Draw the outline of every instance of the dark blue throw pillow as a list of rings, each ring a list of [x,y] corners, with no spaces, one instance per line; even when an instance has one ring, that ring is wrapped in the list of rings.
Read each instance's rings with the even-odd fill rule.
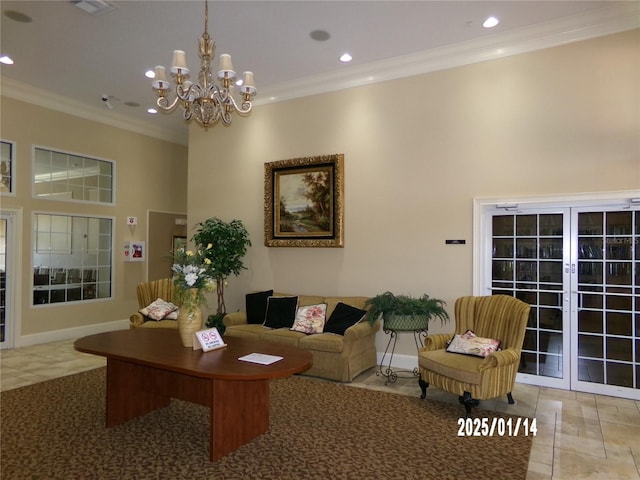
[[[245,298],[247,322],[249,324],[263,324],[265,320],[265,316],[267,308],[267,298],[273,295],[273,290],[266,291],[247,294]]]
[[[325,324],[323,331],[325,333],[331,333],[343,335],[348,328],[358,323],[363,319],[367,312],[366,311],[341,302],[339,302]]]
[[[267,301],[267,308],[263,326],[271,328],[292,328],[297,310],[298,296],[288,297],[278,297],[270,296]]]

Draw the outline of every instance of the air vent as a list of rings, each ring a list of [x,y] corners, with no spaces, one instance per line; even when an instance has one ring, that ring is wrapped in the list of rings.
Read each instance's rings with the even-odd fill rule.
[[[115,10],[115,6],[111,3],[106,1],[100,0],[72,0],[71,3],[82,10],[89,14],[96,16]]]

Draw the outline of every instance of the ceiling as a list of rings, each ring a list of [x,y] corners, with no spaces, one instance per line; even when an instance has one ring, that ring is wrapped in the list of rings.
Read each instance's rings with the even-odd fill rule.
[[[638,2],[612,1],[309,1],[235,1],[211,1],[209,5],[209,31],[217,45],[217,54],[231,53],[236,71],[253,70],[258,91],[256,105],[366,84],[509,55],[638,27],[640,18]],[[119,125],[130,124],[132,129],[186,144],[188,131],[180,113],[148,115],[145,110],[155,103],[155,95],[144,72],[156,65],[170,65],[173,49],[186,50],[189,69],[198,72],[197,42],[204,29],[204,1],[112,1],[113,10],[99,15],[90,15],[67,0],[30,1],[1,1],[0,54],[11,55],[15,64],[0,66],[2,94],[31,101]],[[482,23],[490,14],[499,18],[501,23],[493,29],[482,28]],[[309,34],[315,30],[325,30],[331,37],[325,41],[314,41]],[[6,15],[7,11],[19,12],[31,18],[29,23],[19,22]],[[349,64],[340,63],[339,56],[348,51],[354,58]],[[112,111],[103,106],[102,95],[108,95]]]

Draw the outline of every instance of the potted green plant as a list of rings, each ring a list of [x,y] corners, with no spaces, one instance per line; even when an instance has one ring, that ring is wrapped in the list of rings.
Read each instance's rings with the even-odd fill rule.
[[[439,318],[442,324],[449,320],[449,316],[444,308],[445,302],[439,299],[431,298],[425,294],[419,297],[414,297],[406,295],[395,295],[388,291],[368,299],[366,304],[368,308],[367,319],[372,326],[382,314],[384,328],[390,330],[421,330],[426,329],[430,320],[434,318]]]
[[[192,240],[205,255],[209,261],[206,266],[207,272],[216,283],[217,301],[217,312],[209,316],[206,323],[208,327],[217,327],[221,334],[225,332],[222,319],[226,313],[226,307],[224,297],[224,291],[226,284],[226,279],[231,275],[239,275],[242,270],[246,268],[243,263],[243,259],[251,243],[248,232],[241,221],[236,219],[229,222],[225,222],[219,218],[213,217],[202,222],[197,225],[198,231],[193,235]]]

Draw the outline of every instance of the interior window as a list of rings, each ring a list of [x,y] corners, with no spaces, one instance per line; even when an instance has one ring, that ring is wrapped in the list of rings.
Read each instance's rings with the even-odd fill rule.
[[[106,203],[113,203],[113,163],[109,161],[96,159],[52,150],[41,147],[35,147],[34,156],[34,167],[33,171],[34,195],[38,197],[61,200]]]
[[[92,300],[111,297],[112,261],[112,238],[113,224],[112,219],[107,218],[41,213],[33,214],[33,232],[34,244],[32,257],[33,265],[33,305]]]
[[[13,143],[4,141],[0,141],[0,193],[13,193],[13,167],[14,163],[13,161],[15,148]]]

